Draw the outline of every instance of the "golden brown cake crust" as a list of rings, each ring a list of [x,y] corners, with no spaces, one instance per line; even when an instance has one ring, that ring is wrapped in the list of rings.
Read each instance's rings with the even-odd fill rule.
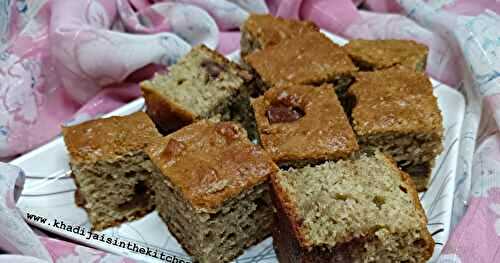
[[[351,74],[357,70],[345,51],[322,34],[318,32],[311,32],[292,39],[285,40],[276,45],[255,52],[245,57],[245,61],[252,66],[266,84],[271,87],[275,85],[288,83],[299,84],[319,84],[323,82],[332,81],[338,77]]]
[[[266,14],[251,14],[242,27],[242,31],[250,35],[252,39],[253,39],[259,43],[260,48],[265,48],[277,44],[283,40],[292,38],[308,32],[319,32],[319,28],[313,23],[309,21],[304,21],[285,19]]]
[[[350,41],[344,48],[355,62],[362,64],[366,66],[377,70],[397,66],[402,66],[411,70],[424,71],[428,52],[428,48],[426,46],[411,40],[397,40],[393,39],[389,40],[372,40],[356,39]]]
[[[84,163],[94,163],[99,160],[113,160],[129,153],[140,151],[150,142],[160,136],[153,123],[146,113],[142,112],[138,112],[127,116],[119,117],[113,117],[93,120],[80,124],[62,128],[65,143],[71,157],[71,162],[75,164]]]
[[[237,196],[244,191],[266,181],[270,175],[277,171],[277,167],[272,161],[268,154],[257,146],[252,144],[247,138],[246,132],[237,124],[230,122],[213,123],[207,120],[203,120],[187,126],[169,135],[154,142],[146,150],[151,159],[174,188],[176,188],[191,205],[206,212],[215,212],[227,200]]]
[[[432,85],[429,79],[425,74],[403,69],[390,69],[386,70],[373,72],[361,72],[356,75],[356,82],[349,88],[349,93],[355,96],[356,100],[356,104],[353,109],[352,116],[356,133],[361,136],[380,133],[391,132],[406,134],[407,133],[417,133],[435,134],[440,138],[442,131],[442,118],[438,107],[436,98],[434,97]]]
[[[270,89],[262,96],[252,102],[262,145],[271,155],[278,164],[296,161],[309,160],[322,160],[343,158],[359,148],[358,147],[354,133],[335,94],[333,86],[325,84],[319,87],[297,85],[279,86]],[[279,107],[288,104],[301,110],[304,115],[297,120],[282,122],[274,122],[270,115],[270,108]]]

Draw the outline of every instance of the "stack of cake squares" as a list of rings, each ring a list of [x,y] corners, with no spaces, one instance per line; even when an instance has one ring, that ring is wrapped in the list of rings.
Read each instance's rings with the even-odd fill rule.
[[[426,189],[435,159],[442,149],[442,118],[428,78],[424,73],[427,48],[415,42],[402,40],[354,40],[342,47],[332,42],[311,22],[288,20],[267,15],[251,15],[242,26],[241,53],[244,65],[240,66],[202,45],[195,47],[166,72],[140,84],[146,103],[146,112],[98,120],[64,128],[64,136],[81,206],[86,209],[94,229],[100,230],[133,220],[156,208],[168,229],[196,262],[230,262],[251,246],[272,235],[279,262],[424,262],[432,256],[434,243],[426,227],[427,220],[416,193]]]

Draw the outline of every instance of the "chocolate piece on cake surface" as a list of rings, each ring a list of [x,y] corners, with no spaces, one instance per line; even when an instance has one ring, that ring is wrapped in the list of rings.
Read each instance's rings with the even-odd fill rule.
[[[394,39],[386,40],[372,40],[356,39],[351,41],[346,45],[344,47],[355,64],[362,70],[379,70],[394,67],[404,67],[410,70],[421,72],[425,71],[428,52],[428,48],[424,45],[411,40],[398,40]]]
[[[358,136],[358,141],[361,146],[374,146],[393,157],[400,167],[411,175],[416,184],[419,191],[425,190],[431,174],[435,159],[442,150],[442,141],[443,135],[442,118],[432,86],[428,76],[423,73],[402,69],[390,69],[382,71],[357,73],[356,82],[349,88],[349,94],[355,98],[355,104],[351,115],[354,130]]]
[[[122,222],[137,219],[154,209],[153,194],[150,190],[148,181],[153,168],[151,163],[144,150],[148,143],[161,136],[148,116],[143,112],[138,112],[128,116],[99,119],[72,126],[63,127],[64,140],[70,157],[70,164],[77,189],[75,199],[87,211],[93,230],[100,230],[117,225]]]
[[[303,85],[292,85],[276,86],[266,91],[264,95],[251,101],[254,110],[261,143],[264,149],[269,152],[273,159],[278,165],[298,167],[308,164],[313,164],[328,160],[336,160],[340,158],[345,158],[358,149],[355,135],[331,85],[325,84],[319,87]]]
[[[336,85],[336,89],[345,90],[345,85],[349,85],[352,75],[357,69],[344,50],[321,33],[317,32],[310,32],[298,37],[285,40],[276,45],[255,52],[249,55],[244,58],[245,62],[252,67],[258,76],[256,79],[257,85],[262,92],[275,85],[292,84],[319,85],[325,83],[332,83]]]
[[[141,82],[141,89],[145,99],[148,114],[156,124],[162,133],[167,134],[196,121],[201,119],[236,120],[242,123],[247,128],[251,129],[253,117],[247,116],[249,105],[249,94],[251,90],[249,83],[252,78],[251,74],[241,68],[218,53],[202,45],[194,48],[174,65],[169,68],[169,72],[165,74],[158,74],[151,80]]]
[[[241,28],[242,35],[241,40],[241,58],[255,51],[275,45],[286,39],[297,37],[309,32],[319,32],[319,28],[313,23],[309,21],[304,21],[280,18],[267,14],[251,14],[243,24]]]
[[[245,130],[233,122],[225,122],[215,123],[209,120],[202,120],[185,127],[157,141],[146,150],[157,168],[154,174],[155,179],[154,188],[156,192],[156,207],[171,232],[187,252],[200,262],[228,262],[243,253],[244,249],[262,240],[270,235],[273,216],[269,192],[268,177],[279,170],[267,153],[258,146],[251,143],[247,137]]]
[[[277,210],[277,223],[273,229],[273,242],[280,263],[297,262],[307,263],[340,262],[426,262],[433,254],[434,242],[426,227],[427,219],[419,201],[415,187],[408,175],[398,169],[391,159],[377,151],[372,155],[363,154],[356,159],[325,163],[317,166],[281,171],[271,177],[273,203]]]

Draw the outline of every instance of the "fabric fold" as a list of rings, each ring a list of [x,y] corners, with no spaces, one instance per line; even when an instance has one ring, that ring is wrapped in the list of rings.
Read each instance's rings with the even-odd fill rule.
[[[496,253],[500,246],[500,95],[500,18],[496,12],[500,11],[500,3],[492,0],[467,1],[463,0],[370,0],[360,1],[340,0],[336,1],[320,0],[212,0],[208,1],[194,0],[169,1],[165,0],[62,0],[18,1],[13,0],[0,2],[0,158],[12,158],[48,141],[59,133],[61,125],[78,123],[102,115],[140,96],[138,83],[173,64],[194,45],[203,43],[224,53],[234,51],[239,47],[240,35],[238,28],[250,13],[270,13],[282,17],[312,20],[324,29],[347,38],[388,39],[411,39],[429,46],[427,74],[457,89],[466,98],[466,111],[461,137],[460,149],[452,223],[453,231],[438,262],[500,262],[500,254]],[[24,175],[20,169],[0,162],[0,248],[8,253],[25,255],[1,255],[0,261],[25,260],[29,262],[50,261],[72,262],[76,260],[103,262],[125,262],[129,260],[67,242],[37,236],[23,220],[15,204],[23,185]],[[365,10],[356,9],[362,3]]]

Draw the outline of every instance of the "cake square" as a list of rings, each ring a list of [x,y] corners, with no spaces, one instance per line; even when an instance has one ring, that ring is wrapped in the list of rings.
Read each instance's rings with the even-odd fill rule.
[[[303,85],[291,85],[275,86],[267,91],[260,97],[251,101],[254,112],[261,143],[264,149],[269,152],[275,162],[281,166],[291,166],[298,167],[327,160],[334,160],[347,157],[358,148],[355,135],[338,100],[332,85],[324,84],[318,87]]]
[[[355,105],[352,110],[352,118],[354,131],[358,136],[359,145],[377,147],[394,158],[402,169],[410,174],[415,182],[419,191],[425,191],[436,156],[442,151],[442,139],[443,135],[442,118],[430,80],[425,74],[404,69],[390,69],[381,71],[359,73],[356,78],[356,82],[349,88],[349,94],[355,98]]]
[[[253,68],[259,77],[256,79],[257,85],[262,92],[275,85],[288,84],[303,84],[318,85],[326,82],[335,84],[336,88],[341,90],[351,83],[352,75],[357,69],[343,48],[334,43],[320,32],[310,32],[297,37],[281,41],[276,45],[255,52],[243,58],[245,62]]]
[[[268,178],[278,170],[267,153],[248,139],[245,130],[233,122],[225,122],[215,123],[209,120],[202,120],[185,127],[157,141],[147,148],[147,152],[157,168],[154,174],[154,187],[156,195],[156,207],[171,232],[188,253],[199,262],[228,262],[240,254],[248,247],[262,240],[270,234],[273,216],[273,208],[270,200]]]
[[[277,223],[273,229],[273,238],[275,250],[280,263],[295,262],[309,263],[336,262],[426,262],[433,254],[434,242],[426,227],[427,219],[419,201],[415,187],[409,176],[396,167],[392,160],[379,152],[370,154],[364,154],[352,160],[341,160],[337,162],[327,162],[317,166],[283,171],[271,176],[272,198],[277,210]]]
[[[115,117],[93,120],[76,125],[62,128],[65,143],[69,153],[72,175],[78,188],[75,196],[76,202],[87,211],[93,230],[100,230],[117,225],[122,222],[137,219],[154,209],[153,194],[149,189],[148,181],[152,171],[152,165],[144,150],[148,143],[161,136],[148,116],[143,112],[138,112],[124,117]]]
[[[283,40],[288,39],[302,35],[308,32],[319,32],[319,28],[313,23],[309,21],[302,21],[277,17],[267,14],[251,14],[243,24],[241,28],[242,35],[241,40],[241,58],[257,50],[263,49],[279,43]]]
[[[394,39],[386,40],[372,40],[356,39],[351,41],[346,45],[344,47],[355,64],[362,70],[379,70],[394,67],[404,67],[408,69],[421,72],[425,71],[426,63],[428,52],[428,48],[424,45],[411,40],[398,40]]]
[[[247,85],[252,78],[249,72],[244,70],[218,53],[204,46],[204,45],[195,47],[175,64],[169,68],[169,72],[165,74],[157,74],[152,80],[148,80],[141,83],[141,88],[147,107],[146,111],[162,133],[167,134],[198,120],[212,118],[219,120],[226,120],[239,119],[246,128],[251,120],[251,116],[240,116],[245,113],[239,109],[249,108],[249,99],[250,85]]]

